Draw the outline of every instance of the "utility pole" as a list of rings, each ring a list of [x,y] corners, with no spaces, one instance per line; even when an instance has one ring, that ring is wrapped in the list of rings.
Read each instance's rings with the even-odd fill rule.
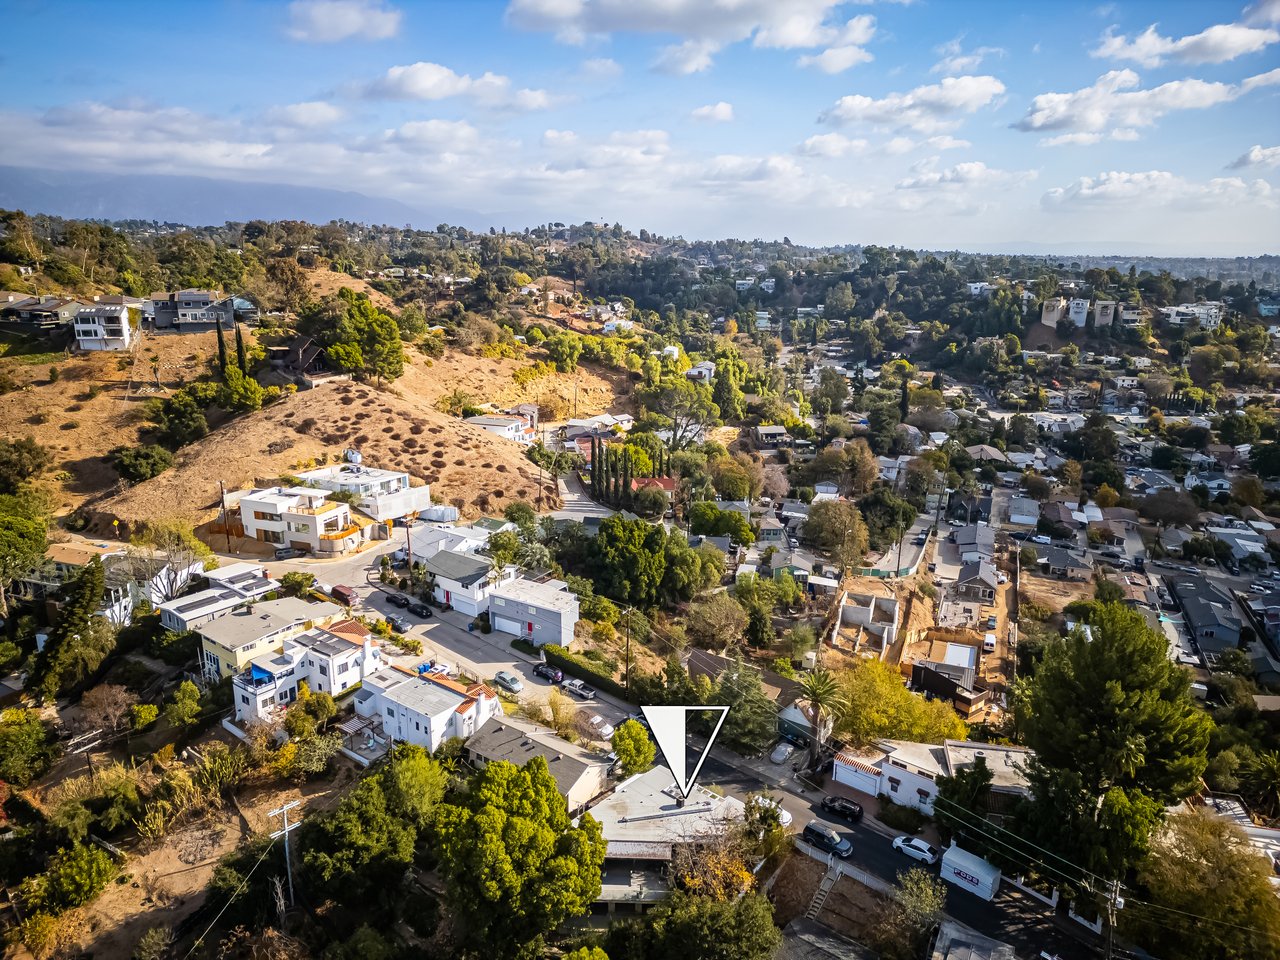
[[[1110,886],[1107,899],[1108,919],[1108,924],[1106,950],[1106,960],[1112,960],[1113,954],[1113,946],[1114,930],[1116,922],[1116,911],[1124,907],[1124,901],[1120,894],[1120,880],[1112,880]]]
[[[630,692],[631,645],[631,615],[632,609],[629,605],[625,611],[626,621],[626,637],[625,660],[624,685],[629,695]]]
[[[290,824],[288,814],[289,810],[300,805],[300,801],[292,801],[277,809],[269,812],[269,816],[273,818],[278,815],[283,815],[283,828],[270,834],[272,840],[284,836],[284,848],[288,881],[289,899],[290,906],[294,905],[294,893],[290,854],[289,833],[300,825],[300,820]]]
[[[230,532],[227,517],[225,498],[225,486],[223,481],[219,480],[220,493],[221,521],[224,528],[224,532],[227,552],[231,552]]]

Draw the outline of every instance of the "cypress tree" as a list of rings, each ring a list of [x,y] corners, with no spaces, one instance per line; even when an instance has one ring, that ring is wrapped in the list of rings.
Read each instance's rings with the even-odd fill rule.
[[[622,467],[623,478],[622,487],[622,497],[628,507],[631,503],[632,460],[629,450],[624,453]]]
[[[591,489],[593,499],[599,500],[600,492],[600,472],[601,468],[599,444],[597,437],[593,435],[591,439]]]
[[[217,320],[216,326],[218,353],[218,369],[220,374],[225,376],[228,361],[226,343],[221,321]]]
[[[237,360],[237,364],[242,374],[248,376],[248,370],[246,350],[242,335],[241,329],[237,322],[235,325],[235,340]]]

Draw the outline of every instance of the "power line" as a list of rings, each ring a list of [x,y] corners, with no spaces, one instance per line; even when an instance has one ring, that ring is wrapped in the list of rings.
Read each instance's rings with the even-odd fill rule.
[[[238,895],[243,891],[252,875],[262,863],[275,844],[276,840],[272,839],[263,852],[259,859],[245,876],[239,885],[200,936],[196,938],[187,954],[183,956],[184,960],[188,960]]]

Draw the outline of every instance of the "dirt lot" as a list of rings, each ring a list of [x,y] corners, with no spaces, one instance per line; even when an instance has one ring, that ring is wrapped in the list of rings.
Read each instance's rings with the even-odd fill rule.
[[[1089,581],[1070,581],[1047,577],[1037,574],[1029,574],[1024,570],[1020,584],[1022,593],[1034,602],[1047,607],[1054,612],[1059,612],[1072,601],[1092,598],[1095,586]]]
[[[818,922],[847,937],[865,944],[885,901],[882,895],[847,877],[841,877],[830,892],[817,918]],[[805,915],[815,892],[826,870],[825,865],[803,854],[793,853],[783,865],[771,888],[770,895],[774,903],[776,924],[783,928],[792,920]]]

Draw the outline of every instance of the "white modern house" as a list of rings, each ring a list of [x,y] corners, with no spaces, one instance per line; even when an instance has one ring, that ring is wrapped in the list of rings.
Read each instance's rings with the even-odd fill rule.
[[[940,745],[894,740],[881,740],[874,746],[858,751],[847,749],[837,755],[832,772],[835,781],[872,796],[886,796],[896,802],[932,815],[934,802],[938,794],[937,780],[942,777],[950,777],[982,760],[992,774],[991,793],[997,809],[1001,796],[1013,799],[1030,796],[1025,768],[1032,755],[1026,747],[949,740]]]
[[[1068,316],[1075,327],[1080,328],[1086,326],[1090,304],[1089,300],[1081,298],[1075,298],[1070,301],[1068,307]]]
[[[489,595],[489,609],[494,629],[521,637],[538,647],[553,644],[569,649],[572,644],[575,626],[579,618],[579,600],[564,581],[556,580],[541,582],[518,578],[492,586]]]
[[[377,721],[387,739],[416,744],[432,752],[451,737],[468,738],[477,732],[490,718],[502,716],[501,704],[495,692],[483,684],[464,685],[440,676],[426,673],[416,675],[400,668],[386,667],[366,677],[355,695],[355,711],[359,716]]]
[[[284,641],[279,651],[261,654],[250,659],[242,671],[233,678],[233,695],[237,723],[269,720],[297,699],[298,684],[305,681],[312,692],[324,692],[336,697],[384,666],[381,652],[366,629],[354,621],[343,621],[326,628],[318,627]]]
[[[693,365],[685,374],[688,379],[703,383],[709,383],[714,379],[716,366],[713,361],[703,360]]]
[[[214,681],[240,673],[254,657],[281,650],[285,641],[317,627],[330,624],[342,617],[343,608],[330,602],[313,603],[289,596],[273,601],[264,601],[249,607],[236,608],[197,627],[202,647],[201,662],[204,675]]]
[[[384,528],[367,519],[361,520],[346,503],[328,499],[331,491],[307,487],[281,487],[277,486],[252,490],[240,496],[238,503],[244,536],[267,543],[292,547],[321,555],[337,555],[353,550]]]
[[[527,418],[519,416],[497,415],[486,414],[465,418],[465,423],[478,427],[503,438],[525,445],[532,444],[537,438],[536,431]]]
[[[83,307],[77,311],[73,326],[77,349],[88,351],[117,351],[128,350],[133,342],[128,307],[123,305],[95,305]]]
[[[492,560],[485,556],[448,550],[441,550],[422,562],[423,568],[435,581],[434,596],[439,602],[451,604],[458,612],[474,617],[489,609],[489,598],[493,587],[510,582],[517,575],[514,566],[498,572],[494,570]]]
[[[407,544],[393,552],[394,559],[410,559],[414,562],[423,562],[443,550],[465,553],[474,553],[486,548],[490,535],[489,531],[471,526],[461,527],[419,526],[410,527],[406,536]]]
[[[331,465],[301,473],[297,476],[305,483],[328,491],[355,494],[361,498],[358,504],[360,510],[376,520],[385,522],[429,511],[431,507],[430,489],[428,485],[411,487],[409,473],[366,467],[358,461]]]
[[[1041,323],[1050,327],[1055,327],[1058,322],[1066,316],[1067,310],[1067,301],[1061,297],[1052,297],[1042,302]]]
[[[268,578],[264,567],[259,563],[241,562],[204,572],[204,576],[210,582],[207,589],[159,604],[156,608],[165,629],[177,632],[190,631],[224,614],[261,598],[279,586]]]

